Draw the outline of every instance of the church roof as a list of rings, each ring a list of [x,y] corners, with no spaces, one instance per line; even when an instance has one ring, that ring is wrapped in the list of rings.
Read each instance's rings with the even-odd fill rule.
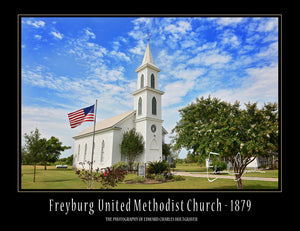
[[[148,42],[146,50],[144,56],[142,63],[136,70],[136,72],[137,72],[144,68],[148,66],[153,68],[154,69],[159,72],[160,70],[154,63],[150,49],[150,47],[149,42]]]
[[[101,122],[96,123],[95,132],[106,129],[112,128],[114,127],[120,122],[126,118],[136,112],[134,111],[136,110],[132,110],[119,115],[118,115],[108,119],[100,121]],[[85,135],[89,135],[93,134],[93,130],[94,126],[91,126],[83,131],[77,135],[72,138],[78,138],[81,136]]]

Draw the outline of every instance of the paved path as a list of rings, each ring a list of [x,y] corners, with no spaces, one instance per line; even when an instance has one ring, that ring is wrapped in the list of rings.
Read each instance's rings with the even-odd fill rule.
[[[207,174],[206,172],[200,173],[194,173],[181,171],[177,171],[172,173],[175,175],[179,175],[193,177],[203,177],[207,178]],[[248,177],[244,176],[243,175],[242,180],[250,180],[267,181],[274,181],[274,182],[278,181],[278,178],[272,178],[254,177]],[[234,176],[219,175],[215,175],[209,174],[208,176],[211,180],[215,178],[233,179],[234,179]]]

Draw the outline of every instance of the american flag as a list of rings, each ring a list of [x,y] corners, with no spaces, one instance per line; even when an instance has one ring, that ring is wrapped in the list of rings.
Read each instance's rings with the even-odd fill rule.
[[[96,105],[93,105],[82,109],[80,109],[74,112],[68,113],[69,120],[71,128],[74,128],[80,125],[84,122],[90,122],[94,121],[94,106]]]

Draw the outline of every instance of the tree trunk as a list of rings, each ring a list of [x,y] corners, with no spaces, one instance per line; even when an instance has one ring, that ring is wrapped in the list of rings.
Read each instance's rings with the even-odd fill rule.
[[[237,189],[242,189],[242,179],[241,178],[242,174],[240,173],[238,174],[236,174]]]
[[[45,160],[44,165],[44,170],[47,170],[47,162]]]
[[[33,182],[35,182],[35,178],[36,170],[36,164],[34,164],[34,175]]]

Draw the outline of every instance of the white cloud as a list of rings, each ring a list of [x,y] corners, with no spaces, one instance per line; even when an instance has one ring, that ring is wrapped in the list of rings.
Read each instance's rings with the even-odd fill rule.
[[[277,32],[278,26],[278,19],[276,18],[270,18],[266,19],[266,22],[262,23],[260,23],[257,29],[257,31],[264,32],[266,32],[276,30]]]
[[[63,36],[63,34],[59,32],[51,31],[50,34],[54,36],[54,38],[61,40],[62,40]]]
[[[175,23],[177,24],[171,24],[165,27],[164,30],[166,32],[172,33],[174,36],[176,38],[181,35],[186,33],[191,30],[192,27],[191,26],[189,22],[185,21],[179,21]]]
[[[115,50],[111,52],[110,55],[115,58],[121,60],[130,61],[130,58],[124,53],[119,51],[115,51]]]
[[[30,25],[36,28],[40,28],[45,26],[45,22],[41,20],[27,19],[28,20],[23,20],[22,23],[24,23],[28,25]]]
[[[130,49],[129,48],[129,52],[130,52],[137,55],[143,55],[145,51],[146,43],[142,40],[140,39],[135,47],[134,47]]]
[[[86,36],[85,39],[91,38],[94,39],[96,38],[96,36],[92,31],[90,28],[87,28],[83,29],[83,30]]]
[[[253,103],[254,102],[258,102],[259,106],[263,106],[263,103],[270,102],[278,102],[278,65],[270,65],[272,66],[267,66],[259,68],[249,68],[245,70],[248,76],[241,80],[241,86],[236,88],[228,89],[221,89],[214,91],[210,91],[203,94],[204,96],[208,96],[209,93],[214,97],[222,98],[220,99],[234,103],[235,99],[241,102],[241,107],[245,103],[249,102]]]
[[[182,102],[184,97],[190,89],[191,90],[194,86],[194,82],[192,81],[187,81],[179,80],[166,85],[165,88],[165,92],[166,92],[163,97],[163,101],[162,102],[164,107],[167,106]]]
[[[227,30],[222,34],[221,39],[222,39],[221,43],[225,45],[227,45],[233,48],[235,48],[239,47],[241,43],[239,38],[230,30]]]
[[[35,35],[34,38],[37,38],[35,39],[39,40],[43,37],[40,35]]]
[[[231,60],[231,56],[225,53],[226,52],[219,53],[219,51],[217,50],[211,50],[209,51],[200,53],[193,58],[188,61],[187,63],[189,64],[200,65],[209,66],[215,64],[223,64],[227,63]]]

